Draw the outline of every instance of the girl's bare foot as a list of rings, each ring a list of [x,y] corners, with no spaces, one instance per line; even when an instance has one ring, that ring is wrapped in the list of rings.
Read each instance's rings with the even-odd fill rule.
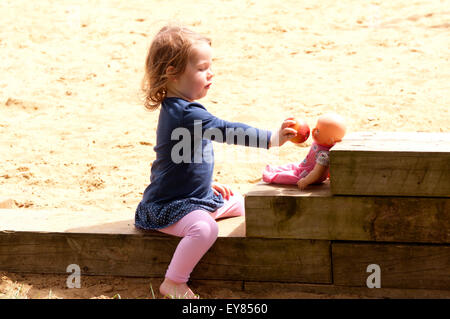
[[[175,299],[199,299],[199,296],[193,293],[191,289],[188,287],[186,283],[177,283],[167,278],[165,278],[159,289],[160,293],[165,297]]]

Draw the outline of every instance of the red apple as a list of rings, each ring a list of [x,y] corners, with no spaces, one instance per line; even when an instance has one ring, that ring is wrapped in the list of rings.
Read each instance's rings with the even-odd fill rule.
[[[308,138],[310,134],[310,129],[307,123],[304,120],[292,119],[297,123],[292,126],[297,132],[297,134],[294,138],[290,139],[291,142],[296,143],[301,143],[305,142]]]

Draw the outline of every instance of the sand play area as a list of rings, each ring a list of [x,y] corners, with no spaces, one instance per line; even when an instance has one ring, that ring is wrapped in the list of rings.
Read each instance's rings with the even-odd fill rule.
[[[210,112],[221,118],[267,129],[276,129],[285,118],[292,116],[305,119],[312,128],[318,116],[328,111],[338,112],[348,120],[348,131],[450,132],[450,0],[389,1],[244,1],[238,0],[216,1],[68,1],[58,2],[43,0],[38,2],[5,0],[0,2],[2,17],[0,24],[0,159],[0,206],[7,208],[65,211],[69,216],[84,211],[129,214],[134,211],[149,181],[150,167],[156,155],[153,150],[158,113],[144,110],[140,89],[146,55],[152,36],[165,24],[177,21],[212,38],[214,79],[207,97],[200,101]],[[156,292],[160,281],[155,279],[96,277],[86,278],[82,289],[66,289],[64,276],[2,273],[0,264],[0,297],[57,298],[111,298],[118,294],[123,298],[152,298],[150,283]],[[278,164],[303,160],[311,144],[311,138],[300,147],[288,142],[280,149],[258,151],[215,143],[215,179],[243,194],[261,179],[261,172],[266,164]],[[268,289],[263,292],[244,292],[232,283],[221,287],[211,284],[193,283],[202,298],[324,297],[319,294],[300,293]]]

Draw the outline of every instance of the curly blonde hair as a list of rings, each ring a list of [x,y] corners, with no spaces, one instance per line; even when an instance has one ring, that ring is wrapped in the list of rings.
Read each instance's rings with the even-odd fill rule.
[[[145,99],[144,104],[147,109],[152,110],[156,110],[167,95],[167,84],[170,76],[176,76],[180,75],[184,72],[194,44],[200,41],[204,41],[211,45],[211,40],[206,37],[188,29],[188,28],[180,26],[165,26],[155,36],[150,46],[146,61],[144,78],[142,82],[142,89],[145,95]],[[172,71],[168,74],[167,70],[169,66],[173,67]]]

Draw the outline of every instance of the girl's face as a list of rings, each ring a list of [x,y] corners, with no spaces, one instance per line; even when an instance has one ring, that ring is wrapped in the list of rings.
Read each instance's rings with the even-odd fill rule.
[[[168,96],[175,96],[183,98],[189,101],[197,100],[203,98],[207,93],[212,83],[212,78],[214,75],[211,70],[212,64],[212,49],[208,43],[204,42],[199,42],[193,45],[191,55],[188,60],[184,73],[172,80],[168,87]]]

